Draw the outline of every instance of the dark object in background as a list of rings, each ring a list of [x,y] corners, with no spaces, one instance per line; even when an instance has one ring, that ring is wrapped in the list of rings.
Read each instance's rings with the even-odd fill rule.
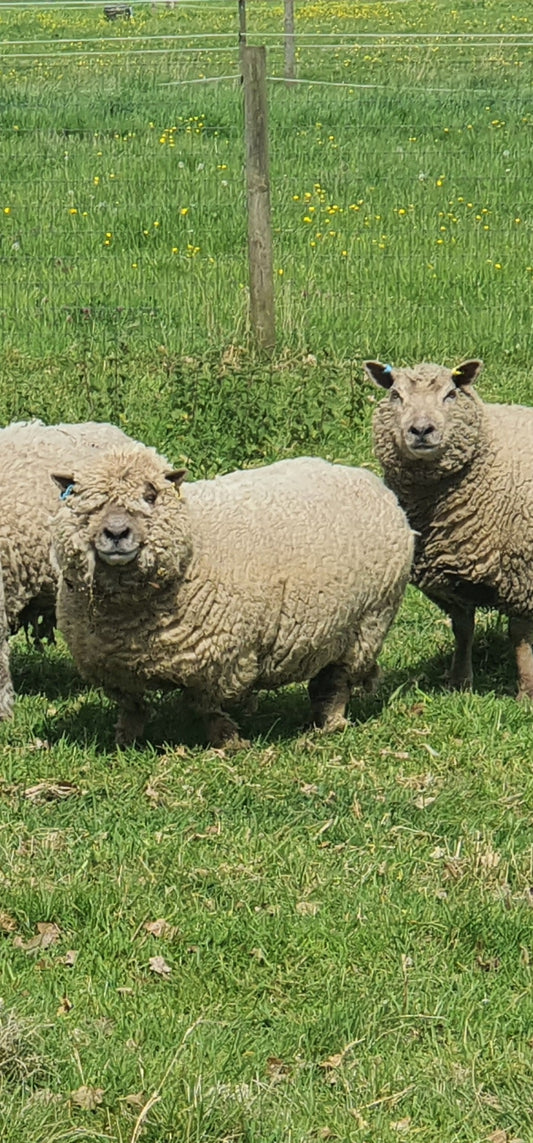
[[[104,17],[108,20],[114,20],[120,17],[127,19],[133,18],[133,9],[131,5],[120,3],[118,4],[106,5],[104,8]]]

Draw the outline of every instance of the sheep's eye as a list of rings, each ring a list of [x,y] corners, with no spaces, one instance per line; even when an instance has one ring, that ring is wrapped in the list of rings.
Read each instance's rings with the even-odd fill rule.
[[[402,399],[400,394],[397,390],[393,388],[390,392],[390,400],[393,401],[401,401]]]
[[[152,486],[148,486],[144,493],[144,501],[150,505],[153,505],[156,501],[158,493],[156,489]]]
[[[454,389],[450,390],[445,396],[444,400],[455,400],[457,397],[457,391],[454,387]]]

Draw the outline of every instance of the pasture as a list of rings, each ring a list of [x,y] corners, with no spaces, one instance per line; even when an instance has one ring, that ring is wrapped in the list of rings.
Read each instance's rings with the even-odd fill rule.
[[[453,644],[448,622],[411,588],[382,654],[384,680],[377,696],[353,700],[351,727],[329,740],[302,730],[308,711],[303,687],[261,697],[257,714],[242,720],[252,748],[234,755],[201,748],[201,729],[174,695],[156,700],[146,746],[114,749],[111,706],[79,679],[61,643],[41,653],[14,639],[15,718],[0,728],[0,1133],[4,1143],[138,1143],[310,1143],[315,1140],[525,1143],[531,1136],[533,895],[531,709],[514,701],[515,674],[502,623],[491,613],[479,618],[472,694],[450,694],[442,687]],[[349,463],[371,464],[370,423],[376,392],[363,378],[361,360],[456,362],[476,355],[487,363],[478,388],[487,399],[531,403],[533,244],[531,128],[532,20],[527,2],[300,3],[297,7],[298,74],[305,84],[269,83],[269,111],[278,345],[270,361],[254,355],[247,326],[246,232],[241,93],[237,79],[203,84],[184,81],[238,74],[236,4],[184,2],[171,9],[134,4],[134,20],[106,23],[102,7],[0,8],[0,422],[40,415],[44,420],[110,419],[201,476],[308,452]],[[269,44],[269,76],[283,75],[281,6],[249,0],[249,41]]]

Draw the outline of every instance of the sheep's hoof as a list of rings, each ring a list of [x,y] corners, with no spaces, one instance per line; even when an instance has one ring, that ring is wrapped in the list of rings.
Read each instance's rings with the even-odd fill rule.
[[[216,748],[221,748],[229,752],[235,752],[239,750],[249,748],[250,744],[247,740],[241,738],[238,727],[234,721],[228,716],[222,713],[217,713],[208,717],[207,724],[207,728],[209,744]]]
[[[313,718],[303,726],[303,732],[313,732],[321,735],[340,732],[344,731],[349,724],[349,719],[339,712],[330,715],[325,718],[318,720]]]
[[[469,675],[462,675],[451,672],[450,673],[446,680],[447,689],[468,692],[472,690],[473,686],[473,676]]]

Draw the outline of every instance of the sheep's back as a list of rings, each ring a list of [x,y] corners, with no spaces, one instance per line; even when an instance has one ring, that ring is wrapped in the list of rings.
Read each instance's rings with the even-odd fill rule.
[[[53,473],[68,475],[75,465],[92,458],[95,451],[113,447],[129,440],[116,426],[93,422],[48,426],[36,421],[13,423],[0,430],[0,551],[4,582],[8,623],[11,629],[16,628],[18,618],[27,606],[34,603],[38,609],[54,611],[55,581],[50,562],[51,522],[57,508],[59,491],[51,478]]]
[[[356,581],[363,593],[381,590],[401,573],[409,559],[411,541],[410,530],[395,497],[374,474],[363,469],[331,464],[316,458],[297,458],[278,462],[268,467],[239,471],[208,481],[200,481],[183,487],[191,517],[191,528],[196,552],[205,560],[221,569],[221,575],[252,584],[260,584],[281,576],[286,583],[292,579],[299,584],[308,580],[318,587],[335,582],[352,590]]]

